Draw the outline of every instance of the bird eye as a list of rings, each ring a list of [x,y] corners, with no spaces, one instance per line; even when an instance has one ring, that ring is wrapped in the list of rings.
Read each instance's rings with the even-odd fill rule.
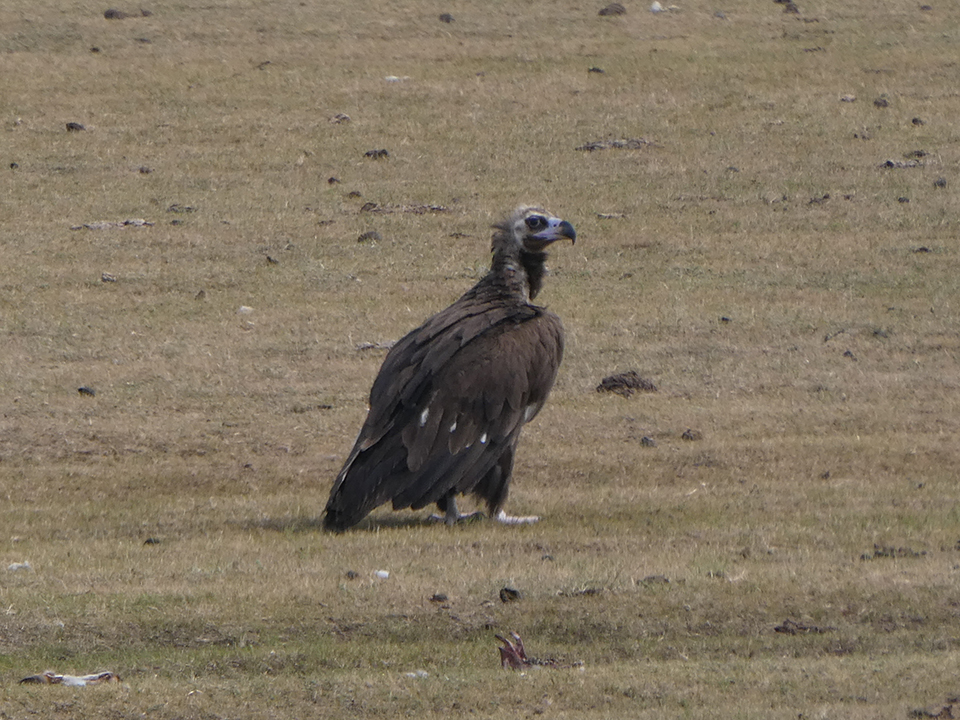
[[[534,216],[528,217],[525,221],[527,226],[529,230],[536,231],[541,229],[546,226],[546,222],[542,216]]]

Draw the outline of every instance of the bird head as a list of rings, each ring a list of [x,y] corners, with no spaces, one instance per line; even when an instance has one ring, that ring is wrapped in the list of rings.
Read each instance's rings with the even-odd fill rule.
[[[520,206],[506,223],[508,229],[523,251],[530,253],[539,253],[544,251],[546,247],[557,240],[568,239],[575,243],[576,233],[571,223],[556,217],[539,207]]]

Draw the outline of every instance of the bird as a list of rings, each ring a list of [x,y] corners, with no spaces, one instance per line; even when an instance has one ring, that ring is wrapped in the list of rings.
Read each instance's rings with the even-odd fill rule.
[[[470,493],[485,504],[491,518],[506,525],[538,522],[538,516],[508,516],[504,510],[521,429],[541,411],[555,381],[564,349],[564,329],[558,315],[532,302],[541,290],[546,272],[547,247],[559,240],[577,241],[574,225],[538,207],[521,205],[507,218],[493,226],[491,270],[455,302],[397,341],[387,354],[369,393],[369,411],[352,449],[334,481],[322,520],[326,530],[341,532],[355,525],[380,505],[391,502],[394,510],[421,509],[435,503],[442,514],[430,517],[450,525],[481,514],[460,514],[456,496]]]

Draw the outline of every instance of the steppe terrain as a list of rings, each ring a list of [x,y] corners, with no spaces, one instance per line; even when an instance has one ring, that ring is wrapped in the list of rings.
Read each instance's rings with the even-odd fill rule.
[[[624,15],[598,15],[605,2],[219,0],[105,5],[84,0],[4,0],[0,13],[0,718],[232,718],[870,718],[951,717],[960,711],[960,199],[960,5],[946,0],[796,0],[678,0],[675,10],[624,1]],[[455,299],[487,270],[490,226],[520,203],[540,203],[577,226],[578,243],[554,246],[542,301],[565,320],[568,350],[552,397],[522,437],[508,511],[544,516],[537,526],[506,528],[485,521],[448,528],[384,508],[344,535],[324,534],[319,521],[333,479],[352,444],[385,346]],[[566,666],[502,670],[494,636],[515,631],[532,654]],[[110,669],[122,682],[83,688],[17,683],[44,670],[79,675]],[[633,370],[657,388],[627,396],[595,391],[603,377]]]

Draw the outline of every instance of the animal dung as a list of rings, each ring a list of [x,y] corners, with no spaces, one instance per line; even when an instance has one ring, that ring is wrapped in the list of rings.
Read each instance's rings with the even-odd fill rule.
[[[626,14],[626,8],[620,2],[614,2],[601,9],[598,13],[599,16],[617,16]]]
[[[626,372],[613,375],[603,378],[600,383],[596,388],[596,392],[611,392],[626,397],[632,396],[636,391],[649,392],[657,392],[657,386],[650,380],[642,377],[635,371],[631,370]]]
[[[508,586],[504,586],[499,592],[499,597],[502,602],[505,603],[513,602],[521,600],[523,597],[522,593],[518,590]]]
[[[576,148],[577,151],[583,151],[590,152],[607,149],[641,149],[654,143],[641,138],[627,138],[625,139],[614,139],[595,141],[589,142]]]

